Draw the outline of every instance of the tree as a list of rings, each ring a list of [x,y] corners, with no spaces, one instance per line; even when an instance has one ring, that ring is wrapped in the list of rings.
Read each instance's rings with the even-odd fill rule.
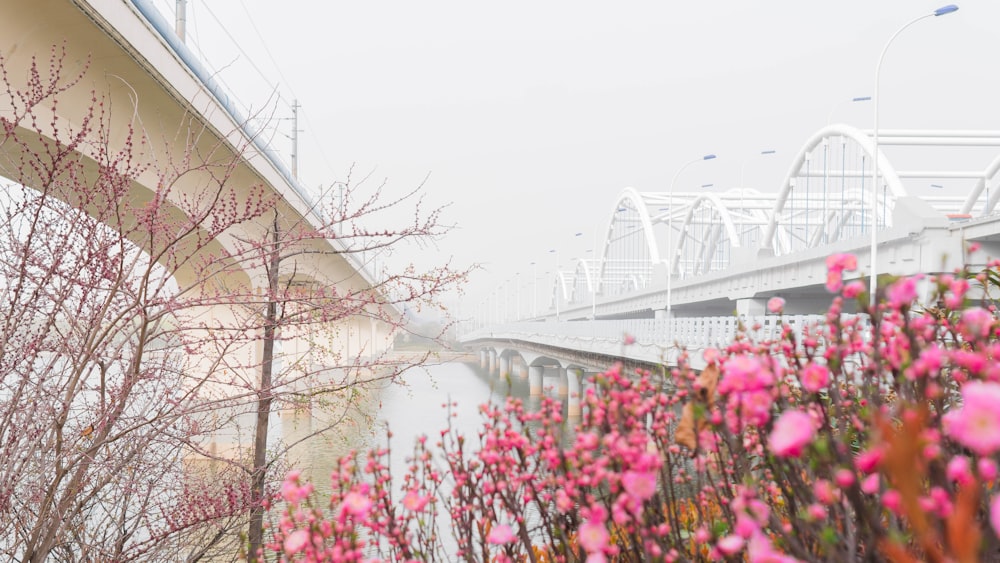
[[[54,48],[45,71],[33,58],[22,70],[0,60],[8,107],[1,118],[0,173],[11,180],[0,201],[0,444],[0,553],[22,561],[62,560],[197,559],[221,549],[235,554],[237,534],[266,495],[269,473],[281,450],[273,450],[256,464],[244,444],[219,450],[217,439],[249,405],[267,417],[274,401],[316,398],[367,383],[361,375],[386,366],[377,376],[391,379],[405,364],[388,355],[339,350],[336,341],[310,343],[297,361],[275,374],[275,346],[305,330],[333,335],[361,315],[395,328],[405,326],[395,304],[425,302],[462,280],[463,273],[444,268],[418,275],[413,269],[367,281],[344,261],[352,254],[394,245],[407,238],[438,235],[437,214],[400,231],[370,231],[354,224],[382,208],[379,190],[351,213],[319,217],[320,205],[303,213],[248,178],[240,159],[253,141],[238,131],[219,136],[191,115],[183,118],[174,138],[155,138],[143,127],[143,117],[156,116],[145,107],[115,107],[103,93],[90,92],[91,103],[79,114],[66,109],[68,97],[80,95],[87,69],[66,77],[66,51]],[[336,367],[347,368],[339,379],[320,378]],[[348,244],[328,241],[346,227]],[[332,275],[323,270],[330,260],[342,264]]]
[[[329,199],[320,201],[313,221],[300,220],[290,223],[276,210],[269,228],[259,239],[241,241],[240,253],[252,257],[250,264],[263,270],[266,286],[261,299],[241,323],[250,326],[260,325],[263,340],[252,456],[252,509],[249,530],[249,559],[254,560],[262,546],[264,504],[269,471],[278,456],[268,455],[268,433],[274,401],[314,404],[317,400],[350,389],[354,392],[385,382],[393,382],[405,369],[426,363],[431,353],[395,357],[387,352],[395,333],[407,325],[402,306],[434,305],[433,298],[464,280],[466,273],[443,266],[420,274],[411,266],[398,273],[384,269],[373,272],[374,279],[360,283],[342,278],[331,284],[322,284],[312,272],[315,260],[361,256],[363,261],[412,240],[419,241],[443,235],[448,229],[439,224],[440,208],[421,218],[417,203],[412,223],[396,228],[369,229],[365,225],[382,212],[401,205],[419,194],[419,189],[387,203],[379,186],[357,205],[352,205],[357,188],[348,181],[336,205]],[[386,327],[381,351],[372,339],[353,353],[323,344],[317,334],[335,335],[345,320],[361,318]],[[281,374],[276,369],[275,343],[297,339],[305,344]],[[352,408],[350,401],[335,408]],[[359,278],[352,270],[348,278]]]

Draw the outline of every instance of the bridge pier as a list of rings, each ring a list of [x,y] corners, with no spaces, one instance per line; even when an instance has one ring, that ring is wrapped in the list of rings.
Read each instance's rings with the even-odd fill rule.
[[[506,355],[501,355],[499,358],[499,370],[498,377],[506,377],[510,375],[511,370],[510,368],[511,364],[511,360],[510,356]]]
[[[528,367],[529,389],[529,395],[533,397],[541,395],[543,382],[544,366],[536,365],[532,365]]]
[[[584,372],[583,368],[570,368],[565,370],[565,378],[567,390],[567,417],[579,417],[581,414],[581,395],[582,383]]]
[[[488,351],[488,371],[491,376],[497,369],[497,355],[496,351],[492,349]]]
[[[480,351],[480,369],[487,369],[488,365],[488,351],[484,349]]]
[[[758,298],[742,298],[736,300],[736,312],[738,317],[762,316],[766,314],[766,300]]]

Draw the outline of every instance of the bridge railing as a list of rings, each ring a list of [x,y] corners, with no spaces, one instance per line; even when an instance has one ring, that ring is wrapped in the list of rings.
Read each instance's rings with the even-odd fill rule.
[[[800,342],[806,329],[826,322],[826,315],[766,315],[738,317],[731,316],[664,319],[645,319],[545,322],[525,322],[501,324],[474,330],[460,337],[460,341],[467,343],[478,341],[501,341],[524,342],[570,350],[588,352],[654,363],[674,363],[680,350],[687,350],[696,368],[701,361],[701,352],[709,348],[723,348],[734,340],[742,325],[747,335],[757,341],[778,339],[786,325]],[[626,337],[632,342],[626,345]]]

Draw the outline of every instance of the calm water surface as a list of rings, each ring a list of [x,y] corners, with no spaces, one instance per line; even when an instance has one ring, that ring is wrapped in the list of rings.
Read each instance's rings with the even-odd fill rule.
[[[392,467],[404,467],[405,458],[412,453],[412,445],[419,436],[426,435],[432,445],[448,426],[450,417],[452,427],[475,443],[477,434],[483,427],[484,420],[478,407],[485,402],[501,404],[510,396],[522,398],[528,411],[538,410],[541,397],[529,397],[528,379],[512,375],[509,379],[491,376],[474,363],[452,361],[412,369],[403,374],[404,385],[389,385],[367,399],[366,408],[370,416],[329,419],[316,409],[311,412],[285,412],[281,414],[281,432],[285,443],[292,443],[324,427],[333,426],[336,430],[323,436],[310,438],[293,447],[288,457],[289,464],[300,469],[321,490],[328,489],[328,480],[337,458],[353,449],[361,451],[386,444],[386,429],[391,430]],[[547,394],[554,395],[558,385],[558,372],[546,370],[543,383]],[[577,420],[564,417],[564,439],[570,437]]]

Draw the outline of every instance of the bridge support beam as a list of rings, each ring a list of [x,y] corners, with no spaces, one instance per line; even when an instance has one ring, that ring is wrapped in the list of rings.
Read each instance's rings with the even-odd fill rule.
[[[480,369],[487,369],[488,365],[488,351],[484,349],[480,351]]]
[[[499,358],[499,370],[498,377],[506,377],[510,375],[511,371],[511,360],[510,356],[506,355],[501,355]]]
[[[559,381],[557,390],[558,396],[562,397],[566,397],[568,394],[568,376],[567,369],[560,366],[559,365],[558,370]]]
[[[741,317],[756,316],[762,316],[766,314],[766,300],[755,298],[743,298],[736,300],[736,309],[737,315]]]
[[[533,365],[528,367],[529,389],[529,395],[533,397],[542,395],[542,386],[543,382],[544,366],[539,366]]]
[[[497,354],[495,350],[488,350],[488,371],[492,376],[497,369]]]
[[[567,417],[579,417],[581,414],[581,395],[582,383],[584,372],[582,368],[570,368],[565,370],[565,376],[567,391]]]

